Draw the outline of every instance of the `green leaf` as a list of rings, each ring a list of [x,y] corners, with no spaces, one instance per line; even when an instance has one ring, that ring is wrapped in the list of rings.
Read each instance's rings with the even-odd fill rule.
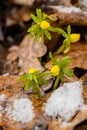
[[[63,52],[64,48],[65,48],[64,44],[58,48],[56,52],[54,52],[54,55],[61,54],[59,53]]]
[[[39,27],[35,33],[35,40],[37,41],[41,36],[41,31]]]
[[[57,32],[58,31],[57,28],[55,28],[51,26],[51,27],[48,28],[49,31],[53,32]]]
[[[69,40],[67,39],[64,40],[65,45],[64,54],[68,52],[70,50],[71,44]]]
[[[47,84],[47,81],[43,78],[41,77],[37,80],[39,80],[39,84],[42,85]]]
[[[51,50],[49,53],[49,58],[52,59],[53,57]]]
[[[27,74],[25,75],[23,75],[19,77],[19,81],[24,81],[25,79],[25,82],[27,78]]]
[[[31,17],[36,24],[39,24],[40,21],[38,19],[35,15],[31,14]]]
[[[60,33],[63,37],[67,38],[67,34],[64,30],[60,28],[56,28],[58,33],[59,35]]]
[[[71,32],[71,27],[72,26],[68,25],[67,30],[68,35],[70,36]]]
[[[43,13],[43,20],[47,20],[45,19],[49,16],[47,14]]]
[[[59,59],[58,58],[55,60],[52,59],[52,65],[59,65]]]
[[[29,82],[27,81],[25,85],[25,90],[28,91],[29,89]]]
[[[41,75],[41,77],[45,77],[50,76],[52,75],[48,72],[42,72]]]
[[[32,88],[32,91],[35,92],[37,92],[37,84],[35,82]]]
[[[63,70],[64,74],[65,74],[70,77],[73,77],[74,75],[73,70],[67,69],[69,68],[64,68]]]
[[[34,32],[32,31],[37,30],[38,26],[39,25],[35,24],[33,25],[29,28],[27,32]]]
[[[32,82],[33,76],[32,74],[31,74],[29,74],[29,80],[31,80]]]
[[[69,56],[65,56],[64,58],[60,60],[60,67],[63,68],[67,67],[70,63],[70,57]]]
[[[62,83],[64,80],[64,74],[62,73],[60,73],[59,78]]]
[[[38,18],[41,23],[42,20],[42,10],[40,9],[36,9],[36,13]]]
[[[57,21],[59,19],[56,17],[57,18],[53,18],[49,16],[47,17],[52,21]]]
[[[51,34],[46,30],[44,30],[44,33],[46,37],[50,40],[51,40]]]

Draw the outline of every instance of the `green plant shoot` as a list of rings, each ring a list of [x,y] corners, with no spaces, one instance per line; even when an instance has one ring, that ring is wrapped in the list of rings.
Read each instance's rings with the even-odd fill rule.
[[[29,69],[29,73],[27,74],[23,74],[25,75],[20,76],[19,81],[24,81],[24,87],[25,91],[28,91],[31,87],[32,91],[33,92],[37,92],[39,97],[43,96],[41,95],[40,86],[48,83],[47,82],[45,79],[45,77],[50,75],[50,73],[49,72],[45,72],[39,71],[34,68],[30,68],[32,69]]]
[[[65,56],[64,58],[60,60],[58,59],[54,60],[52,56],[52,53],[50,53],[50,57],[52,60],[52,67],[50,71],[52,75],[56,77],[55,84],[54,82],[53,90],[56,89],[59,83],[59,81],[63,82],[64,78],[64,75],[67,75],[69,77],[73,77],[74,75],[73,71],[74,70],[70,69],[67,68],[70,63],[70,57],[69,56]]]
[[[39,40],[41,38],[42,39],[42,43],[44,43],[44,37],[45,37],[50,40],[51,40],[52,37],[51,36],[50,32],[54,32],[57,30],[53,27],[52,27],[50,23],[53,21],[56,21],[58,19],[56,18],[52,18],[47,15],[48,14],[42,13],[42,10],[40,9],[36,9],[36,16],[33,14],[31,14],[31,18],[33,19],[34,23],[28,30],[29,33],[31,33],[31,36],[34,36],[35,40]]]
[[[75,43],[75,42],[79,41],[80,37],[80,34],[72,33],[71,35],[71,26],[69,25],[68,24],[67,31],[66,33],[63,29],[60,28],[56,28],[57,32],[59,33],[57,34],[60,34],[65,38],[63,42],[63,43],[54,54],[54,55],[58,54],[62,53],[60,52],[66,53],[70,50],[71,46],[71,43]]]

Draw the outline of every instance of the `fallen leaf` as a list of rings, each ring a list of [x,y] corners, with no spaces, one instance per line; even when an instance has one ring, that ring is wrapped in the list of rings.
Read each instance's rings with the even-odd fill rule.
[[[66,6],[61,5],[58,5],[54,6],[50,6],[50,8],[53,12],[57,14],[57,16],[59,19],[58,25],[74,25],[87,26],[87,11],[84,11],[79,8],[80,7],[71,6],[73,5],[69,6],[68,5]]]
[[[40,70],[43,70],[43,67],[42,67],[38,58],[38,57],[42,57],[46,53],[47,49],[45,45],[40,42],[42,41],[40,41],[37,43],[36,44],[33,38],[29,38],[29,37],[30,36],[26,35],[22,42],[20,46],[19,55],[19,61],[18,66],[21,67],[20,72],[20,74],[27,73],[30,67],[31,69],[32,67]]]
[[[61,54],[54,56],[54,59],[58,58],[61,59],[66,56],[70,56],[70,60],[71,62],[69,66],[69,68],[75,68],[76,67],[81,68],[87,70],[87,43],[79,42],[71,45],[71,49],[68,53],[64,54]],[[50,60],[46,65],[45,67],[47,68],[51,68],[52,64]]]

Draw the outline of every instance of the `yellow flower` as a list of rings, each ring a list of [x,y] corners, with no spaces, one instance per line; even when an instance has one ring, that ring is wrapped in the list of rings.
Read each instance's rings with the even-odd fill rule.
[[[73,43],[74,43],[80,40],[80,34],[76,34],[74,33],[70,35],[71,41]]]
[[[50,23],[46,21],[42,21],[40,24],[41,29],[46,29],[50,27]]]
[[[30,74],[35,72],[38,71],[34,68],[30,68],[29,71]]]
[[[60,71],[60,67],[58,65],[54,65],[51,69],[51,73],[55,76],[59,75]]]

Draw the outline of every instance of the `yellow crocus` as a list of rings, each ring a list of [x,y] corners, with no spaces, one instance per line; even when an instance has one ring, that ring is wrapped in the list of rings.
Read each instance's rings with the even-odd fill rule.
[[[46,21],[42,21],[40,24],[41,29],[46,29],[50,27],[50,23]]]
[[[72,33],[70,36],[72,44],[73,43],[74,43],[80,40],[80,34]]]
[[[35,68],[30,68],[29,71],[30,75],[31,74],[37,71]]]
[[[58,65],[54,65],[51,69],[51,71],[49,72],[53,73],[51,74],[55,76],[59,75],[60,71],[60,67]]]

